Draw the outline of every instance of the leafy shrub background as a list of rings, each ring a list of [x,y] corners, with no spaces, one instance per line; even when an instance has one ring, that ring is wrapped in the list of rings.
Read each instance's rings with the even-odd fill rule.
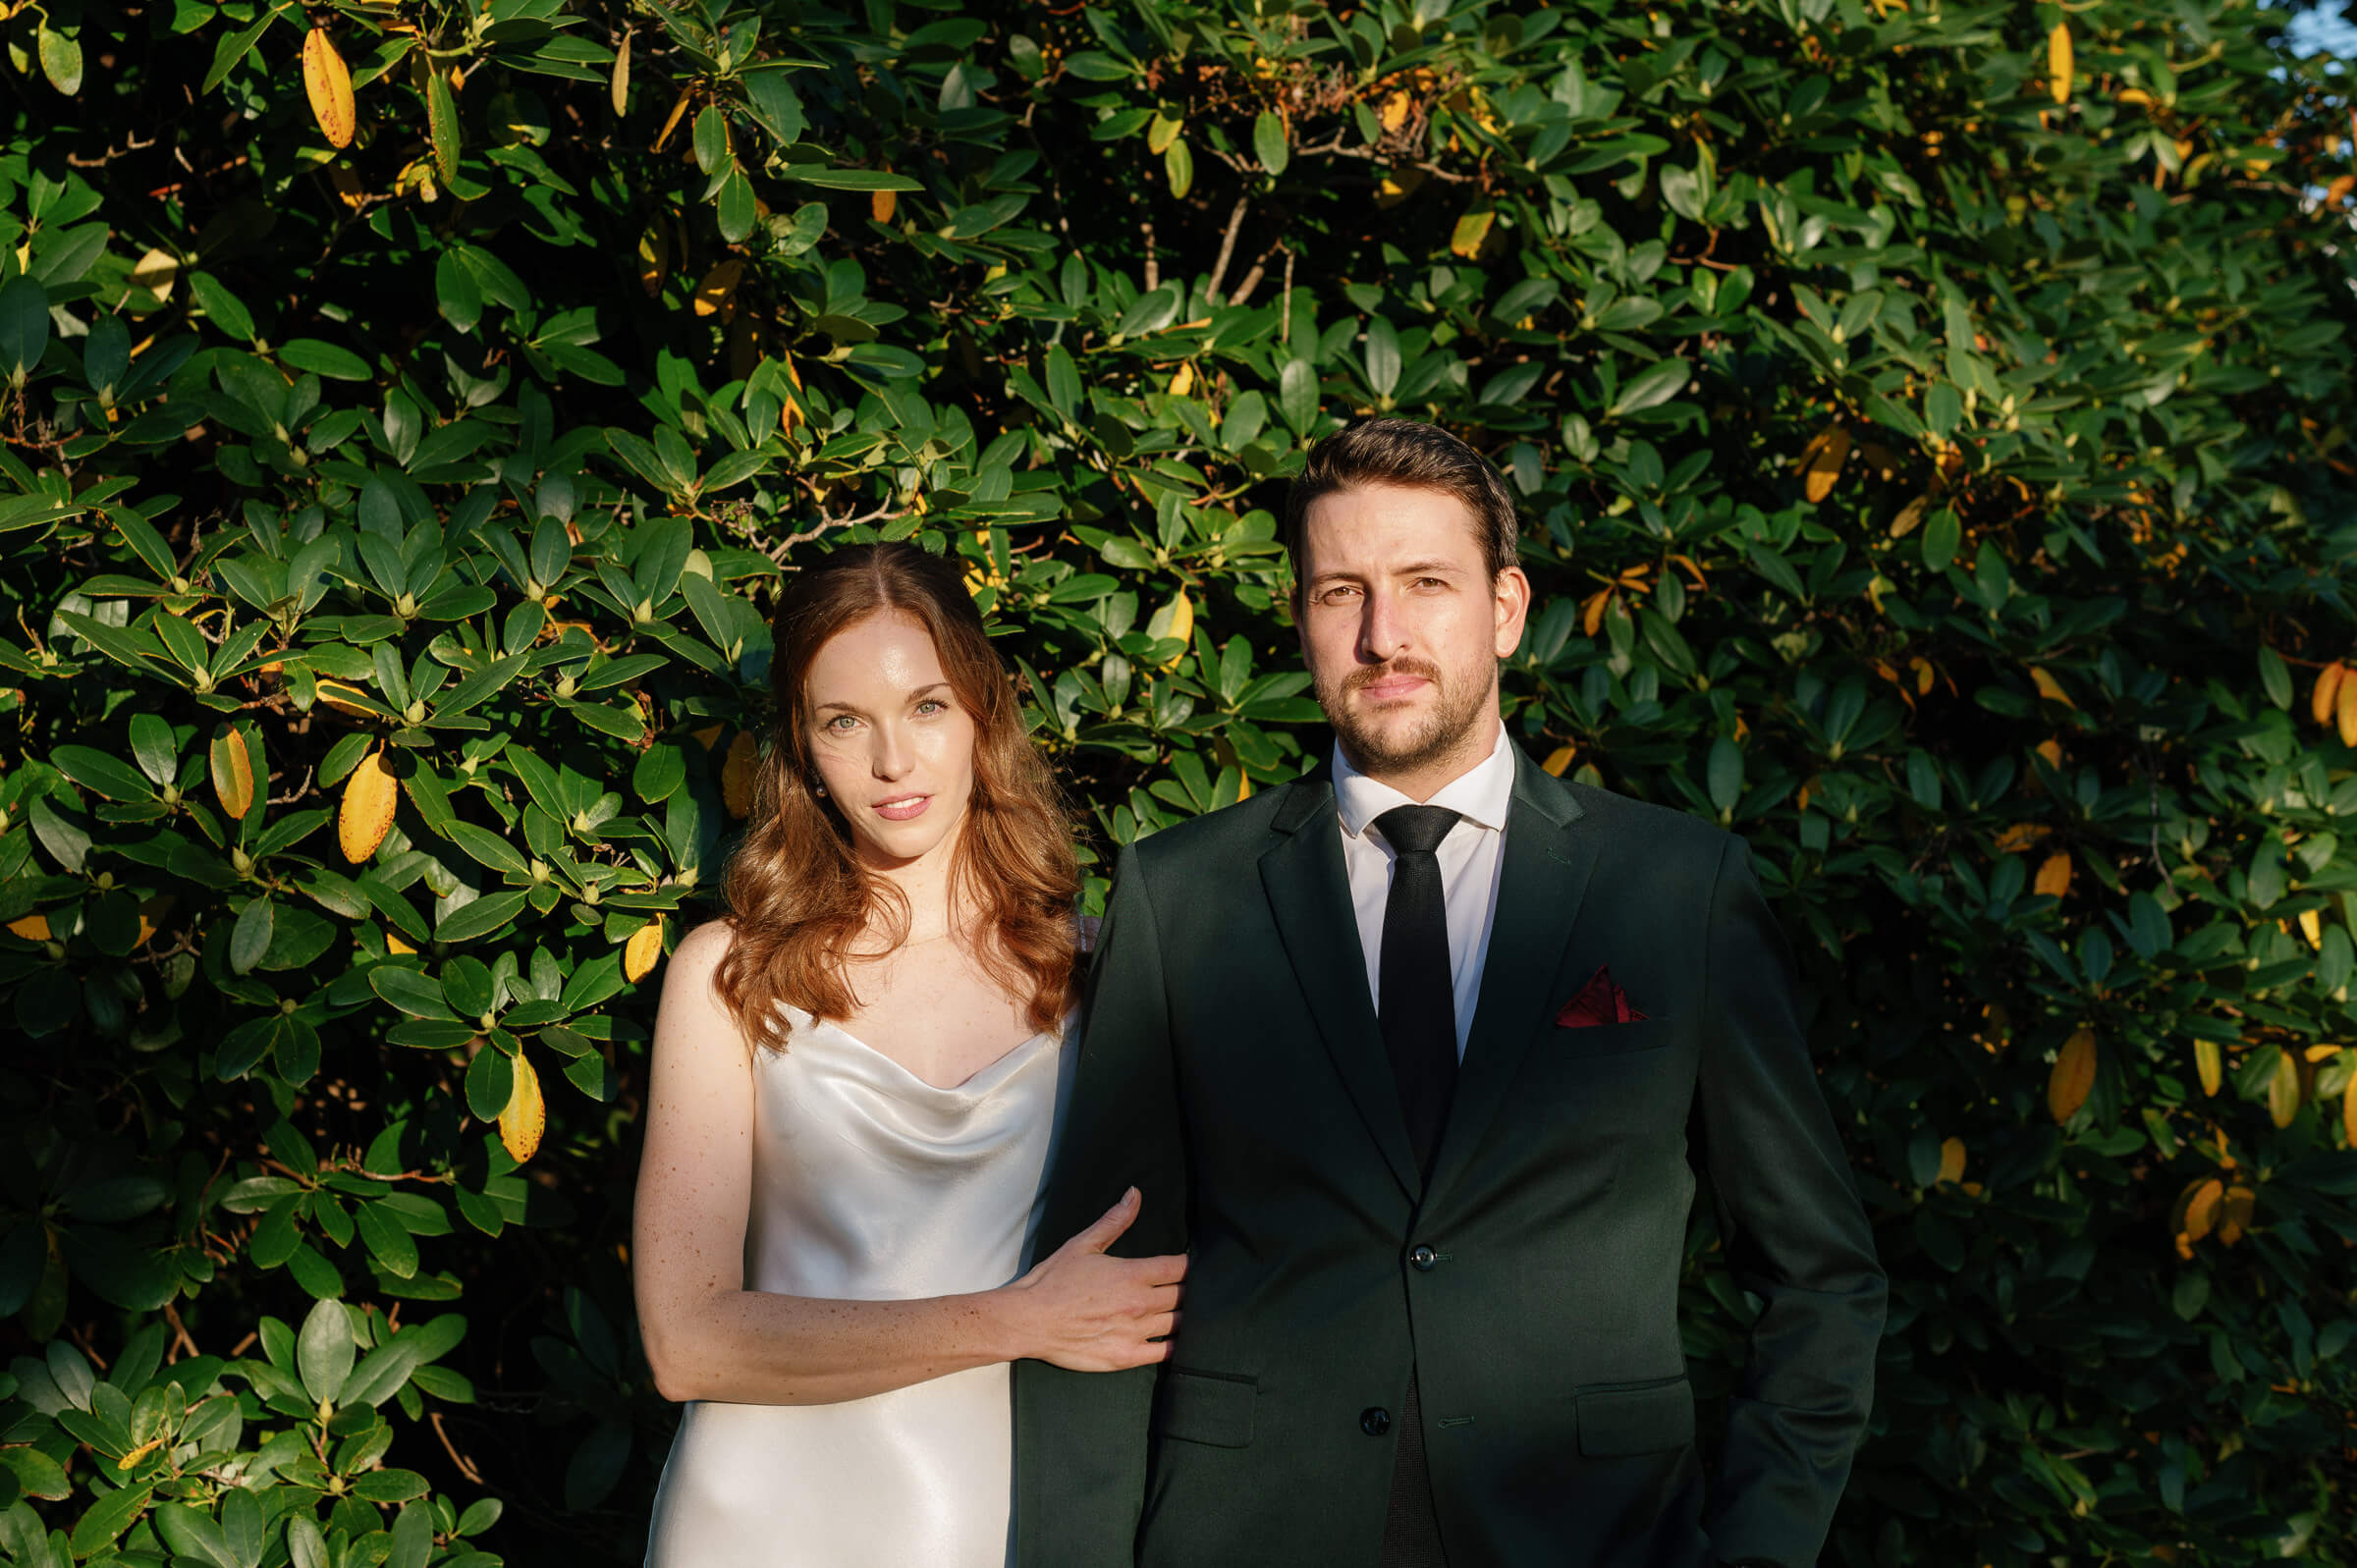
[[[1315,745],[1269,514],[1304,443],[1360,409],[1440,418],[1492,452],[1525,499],[1541,608],[1505,682],[1513,731],[1552,767],[1700,812],[1750,837],[1807,970],[1824,1066],[1895,1283],[1874,1427],[1827,1560],[1846,1564],[2350,1559],[2352,946],[2357,727],[2311,722],[2315,673],[2353,650],[2348,79],[2275,47],[2280,15],[2220,0],[2055,8],[1833,0],[1660,6],[1146,0],[1132,6],[401,4],[60,0],[0,22],[16,76],[0,171],[1,987],[14,1036],[0,1066],[0,1556],[16,1564],[634,1561],[670,1421],[632,1342],[624,1241],[657,946],[708,910],[767,667],[764,613],[780,575],[837,541],[910,534],[960,557],[1022,669],[1041,742],[1079,786],[1094,851],[1291,775]],[[1748,1308],[1711,1270],[1708,1210],[1694,1231],[1689,1346],[1706,1393],[1727,1386]],[[320,43],[302,77],[311,22],[356,86],[348,147]]]

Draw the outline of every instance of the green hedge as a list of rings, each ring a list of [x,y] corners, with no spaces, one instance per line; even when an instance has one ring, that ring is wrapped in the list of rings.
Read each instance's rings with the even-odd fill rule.
[[[1505,680],[1512,731],[1552,768],[1699,812],[1747,836],[1800,951],[1819,1052],[1894,1282],[1876,1411],[1830,1563],[2350,1560],[2352,1030],[2357,721],[2314,723],[2309,682],[2352,648],[2351,281],[2346,80],[2274,46],[2280,16],[2235,0],[2116,0],[2089,9],[1845,0],[1672,5],[1138,0],[1134,5],[409,3],[54,3],[1,23],[19,79],[0,154],[0,995],[20,1035],[0,1063],[0,1557],[21,1565],[633,1562],[670,1424],[630,1332],[626,1219],[659,948],[709,912],[767,676],[766,613],[781,575],[838,541],[911,536],[958,555],[1021,672],[1040,741],[1085,801],[1091,854],[1297,772],[1313,739],[1271,514],[1305,443],[1363,409],[1440,419],[1492,453],[1523,498],[1540,607]],[[1750,1309],[1715,1270],[1707,1217],[1692,1232],[1688,1346],[1706,1393],[1728,1387]]]

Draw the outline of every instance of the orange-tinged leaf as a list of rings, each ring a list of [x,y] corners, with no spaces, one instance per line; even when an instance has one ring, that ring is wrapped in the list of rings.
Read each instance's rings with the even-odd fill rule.
[[[2061,685],[2056,677],[2043,668],[2031,667],[2029,672],[2037,691],[2045,698],[2058,702],[2066,707],[2075,708],[2075,704]]]
[[[2335,695],[2335,717],[2338,736],[2344,746],[2357,746],[2357,678],[2343,678]]]
[[[1172,670],[1184,655],[1191,641],[1194,622],[1193,607],[1185,590],[1181,588],[1171,603],[1159,610],[1150,618],[1146,629],[1150,638],[1177,638],[1182,646],[1162,668]]]
[[[683,89],[661,130],[651,150],[659,153],[690,105],[692,96],[692,86]]]
[[[1191,361],[1182,361],[1173,376],[1168,388],[1170,395],[1177,397],[1184,397],[1191,391],[1195,380],[1195,371]]]
[[[2305,1059],[2312,1063],[2324,1061],[2337,1054],[2342,1048],[2335,1044],[2325,1043],[2308,1046],[2303,1054]]]
[[[871,192],[870,202],[871,218],[878,223],[891,223],[897,211],[897,190],[882,189]]]
[[[2287,1128],[2296,1117],[2302,1099],[2302,1095],[2298,1062],[2290,1052],[2277,1048],[2276,1060],[2268,1084],[2268,1103],[2271,1118],[2277,1129]]]
[[[749,814],[758,756],[758,745],[750,732],[740,730],[733,739],[723,767],[721,780],[725,806],[732,817],[741,819]]]
[[[2183,1219],[2177,1228],[2195,1242],[2209,1235],[2215,1226],[2225,1193],[2225,1183],[2215,1177],[2198,1180],[2186,1196]]]
[[[1941,1147],[1941,1162],[1937,1181],[1948,1183],[1960,1182],[1966,1163],[1967,1152],[1963,1140],[1952,1136],[1944,1140]]]
[[[2093,1086],[2098,1064],[2097,1037],[2091,1028],[2082,1026],[2070,1036],[2056,1057],[2048,1086],[2049,1111],[2057,1123],[2067,1123],[2084,1105]]]
[[[2050,767],[2058,769],[2062,766],[2063,754],[2058,740],[2050,738],[2035,748],[2037,754],[2046,760]]]
[[[1564,744],[1555,749],[1542,765],[1545,772],[1557,778],[1562,778],[1574,759],[1576,749],[1570,744]]]
[[[1590,596],[1583,604],[1582,619],[1583,635],[1591,638],[1596,635],[1613,596],[1614,590],[1607,588]]]
[[[653,969],[663,952],[663,919],[658,915],[632,934],[626,945],[624,955],[624,973],[632,984],[644,979]]]
[[[2348,670],[2340,661],[2331,661],[2323,666],[2319,672],[2312,689],[2311,713],[2313,721],[2320,725],[2330,725],[2334,719],[2338,689]]]
[[[2034,891],[2037,894],[2060,897],[2066,895],[2071,879],[2072,865],[2068,851],[2056,851],[2049,856],[2040,866],[2035,876]]]
[[[707,752],[716,744],[727,728],[723,725],[715,724],[689,731],[691,738],[695,739]]]
[[[392,774],[383,767],[381,748],[365,755],[347,783],[339,809],[338,830],[340,846],[348,861],[356,864],[370,859],[388,833],[397,805],[397,784]]]
[[[2028,823],[2019,823],[2008,826],[2000,832],[1995,841],[1996,850],[2002,853],[2015,853],[2025,849],[2049,834],[2051,830],[2043,825]]]
[[[2066,24],[2057,23],[2049,34],[2048,55],[2051,94],[2056,105],[2067,104],[2072,91],[2074,69],[2072,40]]]
[[[2314,907],[2300,913],[2297,920],[2300,931],[2313,948],[2321,950],[2322,931],[2321,911]]]
[[[2197,1072],[2206,1097],[2215,1097],[2222,1084],[2222,1058],[2220,1045],[2214,1040],[2202,1038],[2195,1041],[2195,1049]]]
[[[722,310],[732,298],[743,272],[744,262],[740,258],[731,257],[715,264],[704,276],[697,286],[692,308],[696,316],[709,316]]]
[[[8,923],[7,928],[11,933],[27,941],[45,942],[51,939],[51,929],[44,913],[32,913]]]
[[[2343,1094],[2343,1110],[2342,1119],[2345,1147],[2357,1151],[2357,1075],[2353,1075]]]
[[[1379,110],[1379,120],[1383,130],[1388,133],[1397,131],[1405,121],[1411,107],[1410,96],[1403,90],[1396,90],[1387,97]]]
[[[500,1138],[509,1155],[521,1164],[528,1161],[539,1145],[545,1128],[545,1106],[536,1071],[521,1048],[513,1058],[514,1081],[510,1099],[497,1117]]]
[[[1804,496],[1812,503],[1821,502],[1830,494],[1852,445],[1852,438],[1846,429],[1835,424],[1820,432],[1805,446],[1796,470],[1804,478]]]
[[[208,762],[212,786],[222,810],[233,819],[242,819],[252,807],[254,800],[254,782],[249,752],[244,735],[235,727],[224,727],[215,734],[208,747]]]
[[[315,27],[306,33],[302,48],[301,67],[304,85],[312,111],[325,138],[336,148],[348,147],[354,138],[356,122],[354,92],[349,70],[324,29]]]
[[[333,710],[351,717],[363,719],[372,717],[370,709],[354,699],[365,697],[360,688],[346,683],[322,678],[316,682],[316,700]]]
[[[2216,1232],[2222,1245],[2233,1246],[2249,1228],[2255,1207],[2256,1192],[2247,1186],[2233,1185],[2227,1187],[2220,1205]]]

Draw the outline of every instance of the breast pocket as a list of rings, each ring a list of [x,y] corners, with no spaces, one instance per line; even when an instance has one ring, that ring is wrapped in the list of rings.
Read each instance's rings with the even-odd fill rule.
[[[1230,1448],[1242,1448],[1252,1442],[1257,1390],[1255,1379],[1173,1368],[1165,1372],[1157,1387],[1150,1428],[1155,1436]]]
[[[1579,1026],[1553,1026],[1535,1048],[1572,1058],[1602,1057],[1659,1049],[1670,1045],[1674,1037],[1672,1019],[1643,1019],[1629,1022]]]

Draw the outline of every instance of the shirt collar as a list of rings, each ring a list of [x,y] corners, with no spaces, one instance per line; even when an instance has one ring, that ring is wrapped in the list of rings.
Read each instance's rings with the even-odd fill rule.
[[[1464,821],[1484,830],[1503,831],[1508,818],[1515,771],[1513,746],[1502,724],[1493,751],[1472,769],[1454,779],[1424,803],[1456,811]],[[1360,837],[1374,819],[1394,807],[1417,803],[1400,791],[1363,774],[1350,765],[1338,741],[1333,750],[1332,769],[1337,806],[1343,831],[1353,838]]]

